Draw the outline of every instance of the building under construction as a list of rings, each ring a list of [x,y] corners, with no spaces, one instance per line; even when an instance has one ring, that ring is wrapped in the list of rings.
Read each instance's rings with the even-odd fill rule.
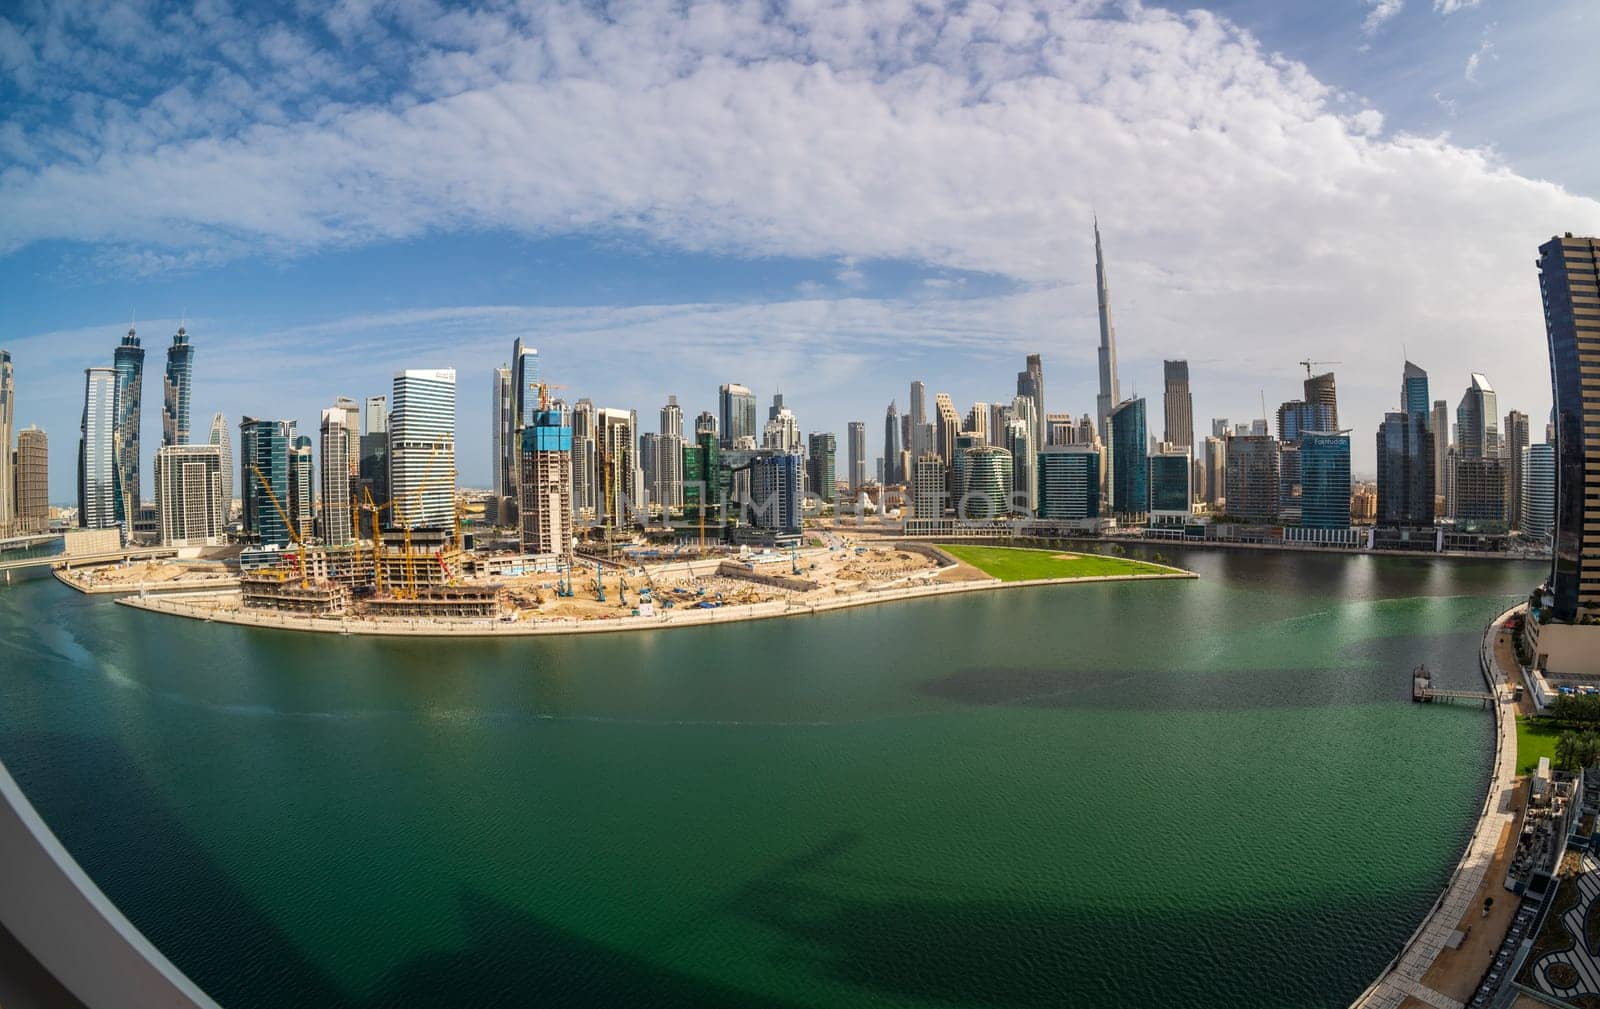
[[[273,567],[242,574],[240,581],[242,605],[246,608],[263,609],[312,615],[336,615],[348,612],[351,594],[346,586],[327,580],[302,580],[297,570],[286,567]]]
[[[497,584],[462,584],[434,586],[418,590],[415,595],[397,595],[375,596],[361,602],[360,611],[373,616],[423,618],[428,619],[451,618],[493,618],[499,614],[499,595],[501,586]]]
[[[543,408],[535,412],[531,424],[522,429],[519,512],[522,550],[528,554],[555,554],[569,558],[573,550],[572,428],[566,424],[560,411]]]

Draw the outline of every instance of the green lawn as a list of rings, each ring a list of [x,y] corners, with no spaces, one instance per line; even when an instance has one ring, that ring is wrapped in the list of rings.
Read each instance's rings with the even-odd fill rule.
[[[1063,555],[1063,551],[1055,550],[978,546],[967,544],[938,544],[941,550],[1003,581],[1016,581],[1055,578],[1092,577],[1114,575],[1170,573],[1169,569],[1136,560],[1092,554]]]
[[[1546,719],[1519,716],[1517,718],[1517,757],[1519,773],[1530,773],[1537,765],[1540,757],[1549,757],[1554,764],[1556,741],[1562,730],[1556,727]]]

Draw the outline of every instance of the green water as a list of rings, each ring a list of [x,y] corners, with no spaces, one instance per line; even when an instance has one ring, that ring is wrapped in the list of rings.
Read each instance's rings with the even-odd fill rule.
[[[1017,590],[885,605],[814,617],[648,633],[472,643],[326,638],[181,621],[78,596],[43,578],[0,589],[0,756],[80,863],[138,926],[225,1007],[492,1006],[1343,1006],[1371,980],[1428,909],[1471,832],[1491,756],[1490,718],[1475,707],[1410,705],[1408,670],[1425,660],[1444,686],[1475,687],[1482,624],[1538,579],[1537,567],[1498,563],[1165,551],[1201,580]]]

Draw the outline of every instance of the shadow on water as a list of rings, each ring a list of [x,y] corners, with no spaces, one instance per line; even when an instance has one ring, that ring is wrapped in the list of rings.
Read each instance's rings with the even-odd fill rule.
[[[782,932],[815,956],[814,969],[831,980],[863,989],[865,1005],[919,998],[954,1005],[1044,1009],[1065,1006],[1345,1006],[1404,939],[1404,927],[1383,898],[1319,902],[1315,908],[1266,902],[1213,909],[1145,907],[1070,907],[1026,901],[966,901],[937,896],[911,882],[880,879],[873,888],[831,868],[861,840],[847,831],[778,866],[740,891],[731,910],[761,926]],[[1396,898],[1425,907],[1428,895],[1420,891]],[[1374,922],[1386,920],[1396,935],[1375,935]],[[1365,964],[1349,957],[1352,947],[1371,950]],[[1256,959],[1238,955],[1241,949],[1269,951]]]
[[[225,1009],[304,1007],[320,1009],[387,1009],[391,1007],[577,1006],[582,1007],[653,1006],[692,1009],[783,1009],[787,1006],[654,965],[548,924],[491,897],[462,888],[455,907],[439,907],[440,916],[453,913],[466,937],[464,946],[420,954],[397,964],[367,995],[354,995],[342,989],[264,914],[159,802],[120,747],[101,741],[35,733],[9,739],[7,765],[44,818],[97,884],[143,933]],[[49,782],[29,772],[34,767],[51,767]]]
[[[1194,670],[1152,669],[1111,671],[1033,667],[972,667],[920,683],[916,689],[922,694],[969,705],[1046,708],[1197,712],[1381,704],[1410,700],[1412,668],[1427,657],[1430,667],[1438,664],[1430,657],[1460,653],[1460,669],[1438,670],[1441,685],[1470,689],[1482,688],[1477,666],[1476,635],[1444,634],[1398,636],[1363,640],[1340,647],[1334,663],[1312,668],[1275,668],[1230,670],[1205,673]]]

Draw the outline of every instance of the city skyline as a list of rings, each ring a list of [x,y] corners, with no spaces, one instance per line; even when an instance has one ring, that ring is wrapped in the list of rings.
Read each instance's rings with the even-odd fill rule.
[[[1097,314],[1090,231],[1098,214],[1111,278],[1121,393],[1157,397],[1163,359],[1191,362],[1195,424],[1286,398],[1295,360],[1337,357],[1342,406],[1359,421],[1353,466],[1372,472],[1370,428],[1392,406],[1394,344],[1438,376],[1454,360],[1488,375],[1505,400],[1537,419],[1549,413],[1538,301],[1524,251],[1553,234],[1600,232],[1600,184],[1579,143],[1554,153],[1516,115],[1531,96],[1560,103],[1579,137],[1596,114],[1552,68],[1594,38],[1579,3],[1552,3],[1511,22],[1491,3],[1322,12],[1315,33],[1291,30],[1270,6],[1237,2],[1208,15],[1090,3],[1069,11],[1012,3],[1015,33],[938,7],[915,18],[874,9],[880,29],[855,46],[829,43],[837,11],[754,14],[713,4],[720,27],[690,39],[652,17],[612,24],[575,16],[561,36],[652,55],[629,76],[574,56],[527,80],[507,57],[551,29],[545,13],[488,12],[504,52],[441,24],[436,42],[478,56],[473,74],[453,78],[410,26],[379,14],[332,25],[311,15],[268,27],[243,16],[202,19],[176,34],[136,14],[112,23],[14,24],[17,54],[0,75],[17,132],[0,198],[0,291],[11,313],[0,341],[19,362],[18,424],[70,431],[80,407],[66,391],[134,313],[146,347],[160,348],[184,321],[196,344],[193,414],[293,416],[309,426],[332,396],[381,392],[392,369],[443,360],[476,384],[518,336],[543,349],[551,378],[602,401],[649,410],[675,392],[693,413],[722,381],[789,394],[804,429],[839,432],[919,377],[963,405],[1008,399],[1018,357],[1042,354],[1052,412],[1095,413]],[[585,81],[596,87],[588,124],[631,121],[616,109],[655,108],[662,148],[596,129],[572,163],[536,146],[509,176],[495,159],[384,157],[394,145],[454,122],[461,150],[521,138],[562,120],[565,93]],[[740,156],[711,158],[676,139],[699,134],[699,101],[722,107],[729,87],[780,110],[791,128],[775,138],[768,116],[732,124]],[[97,94],[104,61],[129,51],[124,98],[70,123],[53,113],[63,92]],[[471,395],[460,414],[463,482],[490,482],[488,419]],[[241,104],[224,108],[206,94],[236,41],[256,38]],[[341,68],[375,38],[400,47],[369,89],[338,95]],[[848,134],[883,141],[842,147],[818,126],[838,106],[855,110]],[[170,163],[186,164],[185,191],[124,200],[130,180],[171,187]],[[61,65],[41,41],[48,29],[74,37],[82,66]],[[600,157],[630,183],[620,192],[581,167]],[[700,69],[733,54],[739,71],[722,80]],[[483,123],[471,108],[494,101],[509,119]],[[241,177],[266,180],[241,200],[230,194]],[[157,445],[160,431],[147,410],[141,444]],[[646,79],[678,99],[656,110]],[[1441,100],[1413,101],[1419,73]],[[825,73],[835,91],[792,86]],[[51,499],[71,492],[58,461]],[[903,176],[902,162],[928,174],[932,187]],[[387,102],[397,92],[416,99],[403,114]],[[716,207],[684,194],[726,192]],[[797,135],[813,156],[786,158]],[[368,128],[356,148],[338,129]],[[1131,73],[1140,52],[1156,72]],[[182,37],[184,60],[162,58]],[[908,123],[942,121],[934,135]]]

